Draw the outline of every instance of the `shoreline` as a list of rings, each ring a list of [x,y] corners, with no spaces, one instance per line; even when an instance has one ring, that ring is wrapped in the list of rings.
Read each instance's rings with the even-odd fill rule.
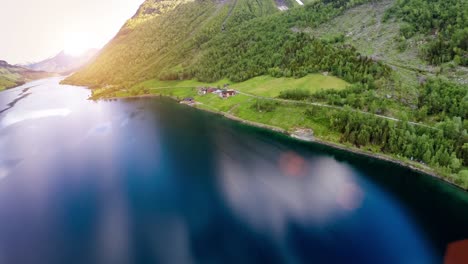
[[[400,160],[391,156],[381,153],[376,153],[360,149],[356,147],[351,147],[334,142],[323,140],[314,136],[313,139],[305,139],[294,136],[294,134],[289,132],[285,129],[265,124],[243,119],[221,111],[210,110],[205,108],[200,108],[195,105],[184,104],[188,107],[222,116],[225,118],[247,125],[268,130],[285,135],[291,139],[292,139],[307,143],[314,143],[355,154],[364,156],[391,163],[434,178],[466,192],[467,190],[449,181],[443,176],[439,174],[430,168],[426,169],[416,166],[408,162]],[[154,98],[158,97],[163,98],[169,98],[178,103],[178,99],[174,97],[154,94],[141,95],[120,97],[98,98],[99,99],[90,98],[90,100],[112,100],[131,99]]]

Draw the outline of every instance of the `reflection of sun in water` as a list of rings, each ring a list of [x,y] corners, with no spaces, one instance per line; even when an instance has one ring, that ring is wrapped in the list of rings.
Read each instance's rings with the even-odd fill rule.
[[[88,50],[93,47],[92,43],[92,39],[88,34],[81,32],[69,32],[65,34],[64,41],[64,52],[69,55],[75,56],[79,56],[83,54]]]

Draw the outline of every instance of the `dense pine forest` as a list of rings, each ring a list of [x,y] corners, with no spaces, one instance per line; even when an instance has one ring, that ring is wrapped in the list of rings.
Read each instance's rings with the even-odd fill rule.
[[[139,83],[152,79],[164,81],[196,80],[202,82],[214,82],[222,80],[238,83],[260,76],[299,78],[316,73],[337,77],[351,84],[345,89],[331,89],[312,92],[297,88],[286,89],[279,94],[278,98],[324,104],[342,108],[342,111],[330,111],[328,129],[340,133],[340,142],[361,148],[365,147],[430,166],[457,184],[468,188],[468,43],[468,7],[466,0],[332,0],[304,1],[303,7],[295,1],[202,0],[188,1],[169,1],[147,0],[102,52],[95,62],[68,78],[65,82],[99,88],[108,87],[114,91],[135,89]],[[366,5],[369,10],[384,8],[382,18],[372,13],[368,23],[343,32],[332,30],[326,34],[319,33],[333,20],[346,20],[350,12]],[[250,108],[257,112],[274,112],[278,104],[257,99]],[[367,28],[380,27],[397,34],[386,40],[384,34],[372,39]],[[385,54],[372,53],[383,49],[397,52],[398,64]],[[365,40],[367,51],[349,40],[357,37]],[[324,112],[304,110],[304,116],[312,118]],[[286,5],[287,10],[278,10],[279,2]],[[149,92],[145,89],[134,93]]]

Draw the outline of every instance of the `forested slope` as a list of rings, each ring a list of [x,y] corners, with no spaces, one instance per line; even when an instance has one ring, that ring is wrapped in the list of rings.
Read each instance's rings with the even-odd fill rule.
[[[292,8],[286,12],[280,12],[274,0],[249,1],[245,0],[205,1],[197,0],[186,2],[164,12],[148,17],[148,13],[140,10],[122,29],[119,33],[105,48],[93,64],[71,77],[66,81],[87,85],[118,85],[127,86],[136,82],[152,78],[198,78],[205,80],[226,77],[236,80],[244,80],[251,77],[272,72],[276,75],[289,76],[302,76],[307,73],[322,70],[332,70],[338,75],[350,80],[363,78],[365,83],[373,72],[378,73],[371,78],[380,78],[381,74],[386,71],[382,65],[372,62],[367,58],[358,58],[359,54],[351,47],[334,45],[317,40],[307,34],[296,34],[294,27],[316,26],[341,13],[346,8],[359,2],[341,0],[328,3],[316,2],[304,7]],[[307,61],[305,58],[316,52],[321,52],[321,58]],[[234,76],[243,70],[242,76]],[[349,76],[355,73],[361,76]],[[290,3],[291,8],[297,5]],[[141,8],[149,4],[145,2]],[[160,4],[165,1],[155,1]]]
[[[126,24],[112,41],[106,46],[93,64],[74,75],[67,81],[88,85],[100,85],[113,84],[126,85],[147,79],[154,78],[179,69],[184,69],[189,65],[193,64],[202,45],[207,42],[215,35],[228,30],[231,26],[256,17],[280,11],[275,8],[273,0],[263,1],[232,0],[226,1],[196,0],[194,1],[178,1],[185,3],[177,5],[172,8],[160,9],[154,16],[143,10],[147,10],[148,1],[144,3],[136,15],[130,20]],[[154,1],[154,5],[158,6],[168,1]]]

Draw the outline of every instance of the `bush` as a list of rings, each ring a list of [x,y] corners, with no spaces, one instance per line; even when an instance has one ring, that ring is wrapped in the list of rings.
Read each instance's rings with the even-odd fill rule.
[[[458,176],[454,183],[456,183],[462,186],[463,188],[468,189],[468,170],[461,170],[458,174]]]
[[[293,100],[303,100],[307,99],[311,97],[311,95],[310,91],[303,89],[291,89],[293,90],[289,90],[281,91],[279,97],[279,98]]]

